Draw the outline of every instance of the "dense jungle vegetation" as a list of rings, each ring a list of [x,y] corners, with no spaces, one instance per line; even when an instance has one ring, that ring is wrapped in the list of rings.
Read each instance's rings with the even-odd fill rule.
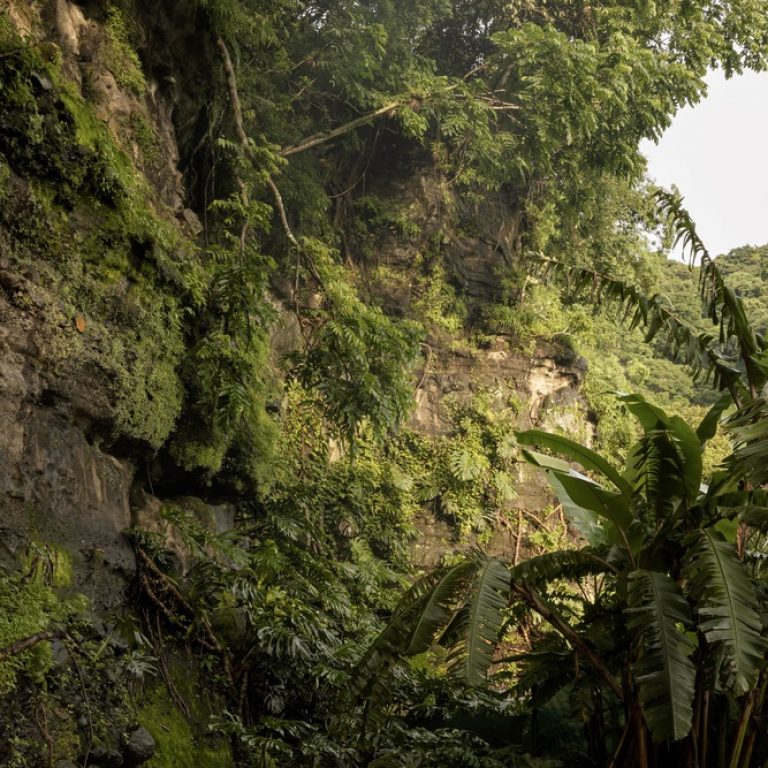
[[[763,0],[316,0],[190,0],[174,10],[194,27],[195,47],[176,71],[150,46],[146,4],[129,0],[76,3],[104,34],[88,60],[108,71],[134,110],[115,124],[94,112],[98,81],[74,83],[66,51],[48,35],[20,29],[16,4],[0,10],[0,282],[19,311],[34,313],[37,338],[62,377],[73,365],[104,397],[105,416],[89,439],[138,466],[132,497],[153,498],[155,517],[136,519],[129,533],[137,565],[123,610],[105,619],[74,587],[72,558],[36,520],[38,541],[15,549],[0,575],[0,759],[8,766],[140,765],[152,754],[131,743],[123,755],[110,748],[140,723],[156,743],[148,766],[487,768],[578,766],[745,768],[767,764],[768,556],[768,245],[711,257],[677,194],[652,186],[638,142],[660,136],[678,109],[703,97],[709,67],[732,74],[768,66],[768,4]],[[582,377],[579,435],[533,428],[521,394],[499,407],[491,392],[453,403],[444,432],[426,436],[409,421],[438,349],[472,355],[499,348],[524,359],[547,355]],[[183,228],[150,183],[164,161],[147,104],[159,81],[199,102],[198,120],[175,124],[191,227]],[[516,509],[517,484],[523,471],[547,477],[552,503],[517,527],[517,551],[489,554],[492,534]],[[485,218],[494,240],[493,290],[472,294],[451,253]],[[448,552],[434,568],[413,567],[417,515],[427,506],[454,531]],[[57,298],[40,305],[13,280],[18,272]],[[690,265],[667,261],[664,255],[674,242],[684,242]],[[217,504],[233,510],[234,528],[216,530]],[[383,258],[394,249],[410,254],[407,269]]]

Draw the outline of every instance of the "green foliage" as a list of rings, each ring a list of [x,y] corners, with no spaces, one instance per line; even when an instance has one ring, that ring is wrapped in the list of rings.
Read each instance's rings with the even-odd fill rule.
[[[71,566],[65,553],[49,547],[34,547],[28,551],[26,572],[16,572],[0,571],[0,649],[5,650],[15,642],[58,627],[69,620],[84,607],[84,598],[70,596],[63,599],[59,589],[70,586]],[[20,653],[6,657],[0,657],[0,694],[6,695],[15,688],[19,674],[40,684],[52,667],[52,655],[49,643],[39,643]]]
[[[455,523],[461,537],[475,530],[481,534],[490,532],[494,518],[508,509],[516,497],[513,469],[517,454],[517,447],[511,432],[514,426],[518,403],[513,403],[502,409],[494,406],[489,394],[480,392],[467,406],[453,408],[452,418],[453,428],[447,438],[440,441],[419,440],[413,445],[418,459],[415,483],[421,501],[436,501],[440,515]]]
[[[204,733],[195,733],[195,729],[179,710],[162,684],[143,692],[138,714],[139,720],[149,731],[155,740],[156,748],[155,754],[147,764],[147,768],[225,768],[234,764],[228,744],[222,739],[207,734],[199,726],[196,730]]]
[[[700,435],[641,399],[624,399],[611,410],[599,404],[599,393],[640,380],[682,396],[677,369],[601,355],[612,318],[590,318],[578,302],[560,306],[555,288],[511,279],[507,298],[486,312],[484,331],[513,334],[523,344],[558,333],[569,354],[595,353],[586,394],[601,418],[602,444],[619,460],[633,437],[641,438],[622,475],[598,455],[567,441],[529,433],[522,438],[563,454],[610,482],[609,488],[531,450],[524,455],[547,470],[564,507],[593,545],[519,564],[511,576],[495,558],[461,560],[420,580],[399,604],[414,513],[427,501],[463,533],[486,532],[515,496],[513,419],[482,398],[456,411],[448,439],[430,441],[403,430],[414,395],[410,369],[423,328],[390,318],[364,301],[360,276],[376,257],[377,232],[415,240],[422,232],[406,211],[380,205],[366,190],[366,173],[391,164],[393,154],[430,160],[467,199],[501,188],[520,203],[524,244],[552,256],[575,253],[581,288],[640,307],[635,319],[669,340],[690,365],[711,368],[744,405],[733,348],[738,345],[757,409],[763,342],[746,327],[745,301],[759,298],[737,271],[738,296],[708,261],[704,272],[722,339],[700,334],[690,319],[673,316],[664,297],[644,301],[642,291],[664,276],[662,265],[644,266],[640,231],[649,218],[638,140],[659,135],[678,107],[701,96],[706,67],[719,62],[728,72],[766,65],[766,18],[757,0],[679,5],[463,2],[272,2],[198,0],[200,28],[222,37],[233,51],[246,141],[220,138],[212,149],[215,200],[208,213],[205,258],[181,238],[91,108],[38,51],[1,32],[0,78],[5,248],[14,270],[39,262],[58,295],[42,319],[51,327],[71,327],[74,313],[86,315],[89,334],[55,337],[55,360],[108,381],[118,435],[159,450],[173,431],[172,458],[238,500],[239,532],[221,536],[192,516],[165,510],[193,566],[181,584],[151,570],[160,594],[179,614],[147,601],[153,619],[181,643],[203,645],[223,671],[212,677],[233,710],[216,724],[256,765],[515,765],[536,763],[442,720],[432,729],[413,723],[441,697],[507,717],[503,705],[460,690],[449,670],[475,687],[484,681],[505,621],[510,585],[527,607],[515,606],[555,668],[529,663],[514,694],[545,720],[566,712],[616,735],[626,723],[618,702],[603,704],[630,653],[646,721],[657,740],[687,731],[689,666],[721,658],[721,685],[733,698],[752,690],[758,641],[746,573],[715,544],[688,585],[679,572],[689,533],[720,519],[727,484],[701,492]],[[429,329],[456,333],[469,318],[438,256],[421,265],[413,310]],[[121,87],[141,98],[145,85],[127,15],[107,5],[107,64]],[[295,310],[302,343],[287,365],[270,354],[271,290],[290,274],[281,299]],[[228,759],[170,714],[158,765]],[[742,474],[764,477],[762,411],[742,411],[736,465]],[[697,657],[690,661],[683,632],[689,601],[719,627],[700,621]],[[137,539],[162,566],[169,554],[147,534]],[[398,652],[433,652],[420,669],[395,658]],[[592,753],[574,736],[584,760],[607,765],[610,755]],[[715,561],[734,578],[731,591],[716,580]],[[150,698],[145,716],[154,722],[166,702]],[[533,605],[564,637],[531,620]],[[671,678],[683,683],[679,700],[667,695]],[[349,691],[368,693],[368,709],[349,698]],[[231,114],[223,95],[209,113]],[[365,215],[365,227],[349,223],[349,210]],[[538,750],[536,735],[516,739]],[[399,715],[377,724],[376,712]],[[595,284],[595,270],[612,276]]]
[[[180,237],[174,224],[150,209],[151,192],[139,178],[103,123],[52,63],[42,63],[33,48],[0,60],[5,71],[1,112],[14,128],[6,133],[0,151],[14,173],[12,203],[3,206],[2,225],[9,237],[3,240],[3,256],[17,272],[32,268],[42,273],[46,287],[55,292],[57,300],[48,302],[44,312],[53,362],[61,371],[77,367],[97,372],[111,396],[117,433],[159,448],[170,433],[180,410],[182,393],[177,369],[184,350],[183,325],[185,312],[197,302],[201,275],[194,248]],[[33,84],[41,71],[55,83],[51,90],[40,93]],[[86,317],[86,331],[80,335],[71,330],[76,314]]]
[[[108,17],[106,27],[108,38],[108,44],[106,52],[107,65],[114,76],[118,84],[131,92],[136,96],[142,97],[146,87],[146,83],[139,58],[132,44],[130,32],[125,18],[118,8],[111,5],[108,9]]]
[[[390,320],[380,309],[366,305],[359,297],[340,266],[334,262],[332,255],[319,243],[307,243],[327,301],[327,308],[321,311],[319,331],[315,334],[309,347],[295,362],[295,374],[304,387],[313,389],[318,393],[328,419],[340,436],[350,442],[354,441],[360,425],[365,420],[378,435],[383,435],[399,426],[406,417],[412,402],[412,392],[408,368],[415,355],[416,327]]]
[[[719,650],[720,667],[717,671],[717,689],[722,690],[734,690],[738,696],[752,689],[766,650],[766,644],[762,636],[762,623],[758,613],[759,605],[747,568],[738,557],[735,547],[723,540],[716,530],[709,528],[699,532],[697,546],[691,550],[686,568],[697,601],[700,620],[699,629],[709,643]]]
[[[696,668],[689,657],[694,647],[684,631],[691,625],[691,610],[680,588],[667,574],[645,571],[635,571],[630,574],[627,603],[628,627],[641,633],[641,656],[632,671],[638,684],[645,718],[655,742],[683,739],[691,729],[693,717],[693,701],[695,693]]]
[[[445,269],[441,261],[437,258],[425,274],[421,276],[414,287],[416,298],[413,304],[413,310],[415,314],[424,324],[427,329],[437,330],[456,335],[462,331],[467,317],[467,309],[461,299],[457,297],[455,289],[446,280]]]
[[[537,642],[557,644],[559,635],[578,652],[583,665],[589,667],[587,687],[599,687],[624,702],[627,765],[640,748],[645,751],[646,729],[664,756],[683,755],[694,720],[694,705],[706,690],[711,697],[726,696],[750,712],[765,649],[754,580],[733,546],[716,531],[729,529],[728,520],[741,509],[754,516],[762,498],[734,493],[735,481],[721,474],[709,488],[701,485],[701,446],[708,438],[709,428],[696,430],[635,394],[619,397],[640,425],[641,435],[622,473],[598,454],[567,439],[532,430],[518,435],[519,443],[542,446],[562,454],[617,489],[612,491],[571,468],[568,462],[524,448],[525,459],[546,470],[559,502],[591,546],[575,551],[549,552],[511,568],[511,596],[552,625]],[[499,565],[498,591],[487,594],[485,580],[475,577],[477,562],[469,559],[423,578],[417,599],[398,615],[396,640],[378,648],[380,656],[421,652],[431,642],[447,642],[458,627],[470,641],[447,659],[465,664],[473,646],[489,663],[500,626],[491,622],[502,613],[509,578]],[[531,708],[537,718],[544,704],[565,687],[581,685],[571,675],[563,675],[550,652],[548,664],[537,664],[535,652],[514,658],[525,665],[518,677],[517,695],[533,694]],[[568,580],[580,584],[580,592],[567,588]],[[594,699],[589,706],[591,719],[596,711]],[[621,728],[621,716],[616,712],[616,727]]]
[[[228,453],[237,454],[238,460],[248,467],[271,462],[278,429],[266,411],[266,403],[278,390],[270,367],[269,329],[275,313],[267,297],[268,280],[275,263],[261,252],[258,241],[246,236],[249,230],[265,226],[268,209],[261,203],[244,204],[239,196],[234,195],[225,201],[217,201],[213,209],[219,214],[218,241],[208,249],[210,282],[205,310],[197,319],[199,337],[185,360],[183,375],[186,384],[187,407],[172,449],[177,461],[187,469],[204,468],[211,476],[219,472]]]
[[[464,609],[448,627],[445,639],[452,644],[448,660],[450,668],[470,685],[480,685],[484,680],[492,661],[497,640],[500,634],[503,621],[503,612],[507,604],[509,589],[509,573],[507,567],[498,560],[490,559],[480,567],[471,590],[471,597]]]

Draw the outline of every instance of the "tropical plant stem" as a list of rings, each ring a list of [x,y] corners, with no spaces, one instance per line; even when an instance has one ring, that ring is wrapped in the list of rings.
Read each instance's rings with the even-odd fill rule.
[[[754,692],[750,692],[745,697],[741,710],[740,717],[738,722],[729,764],[729,768],[739,768],[741,755],[744,745],[745,737],[752,713],[754,704]]]
[[[624,701],[624,695],[614,676],[605,664],[594,651],[590,648],[567,622],[541,600],[537,594],[523,585],[513,582],[511,586],[512,591],[516,594],[537,613],[554,627],[589,661],[593,668],[597,671],[620,701]]]

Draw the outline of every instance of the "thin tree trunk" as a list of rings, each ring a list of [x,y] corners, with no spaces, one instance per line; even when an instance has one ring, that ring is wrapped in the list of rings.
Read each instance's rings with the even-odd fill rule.
[[[729,764],[729,768],[739,768],[741,756],[743,751],[746,733],[749,725],[754,703],[754,692],[750,692],[745,696],[736,730],[731,756]]]

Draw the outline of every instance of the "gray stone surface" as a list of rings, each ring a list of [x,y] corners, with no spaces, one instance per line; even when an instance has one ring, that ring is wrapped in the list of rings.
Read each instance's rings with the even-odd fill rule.
[[[70,365],[56,366],[46,353],[46,347],[56,342],[55,334],[66,333],[60,329],[45,329],[32,310],[20,308],[7,289],[0,292],[0,556],[12,560],[29,541],[64,547],[75,558],[75,588],[90,596],[97,606],[109,607],[121,601],[123,589],[134,567],[133,554],[123,533],[130,523],[128,495],[134,471],[129,461],[104,453],[98,445],[102,419],[110,417],[105,382],[92,378],[72,360]]]
[[[147,729],[143,727],[139,727],[130,734],[125,746],[124,753],[124,764],[126,768],[136,768],[151,759],[155,752],[156,747],[154,739]]]

